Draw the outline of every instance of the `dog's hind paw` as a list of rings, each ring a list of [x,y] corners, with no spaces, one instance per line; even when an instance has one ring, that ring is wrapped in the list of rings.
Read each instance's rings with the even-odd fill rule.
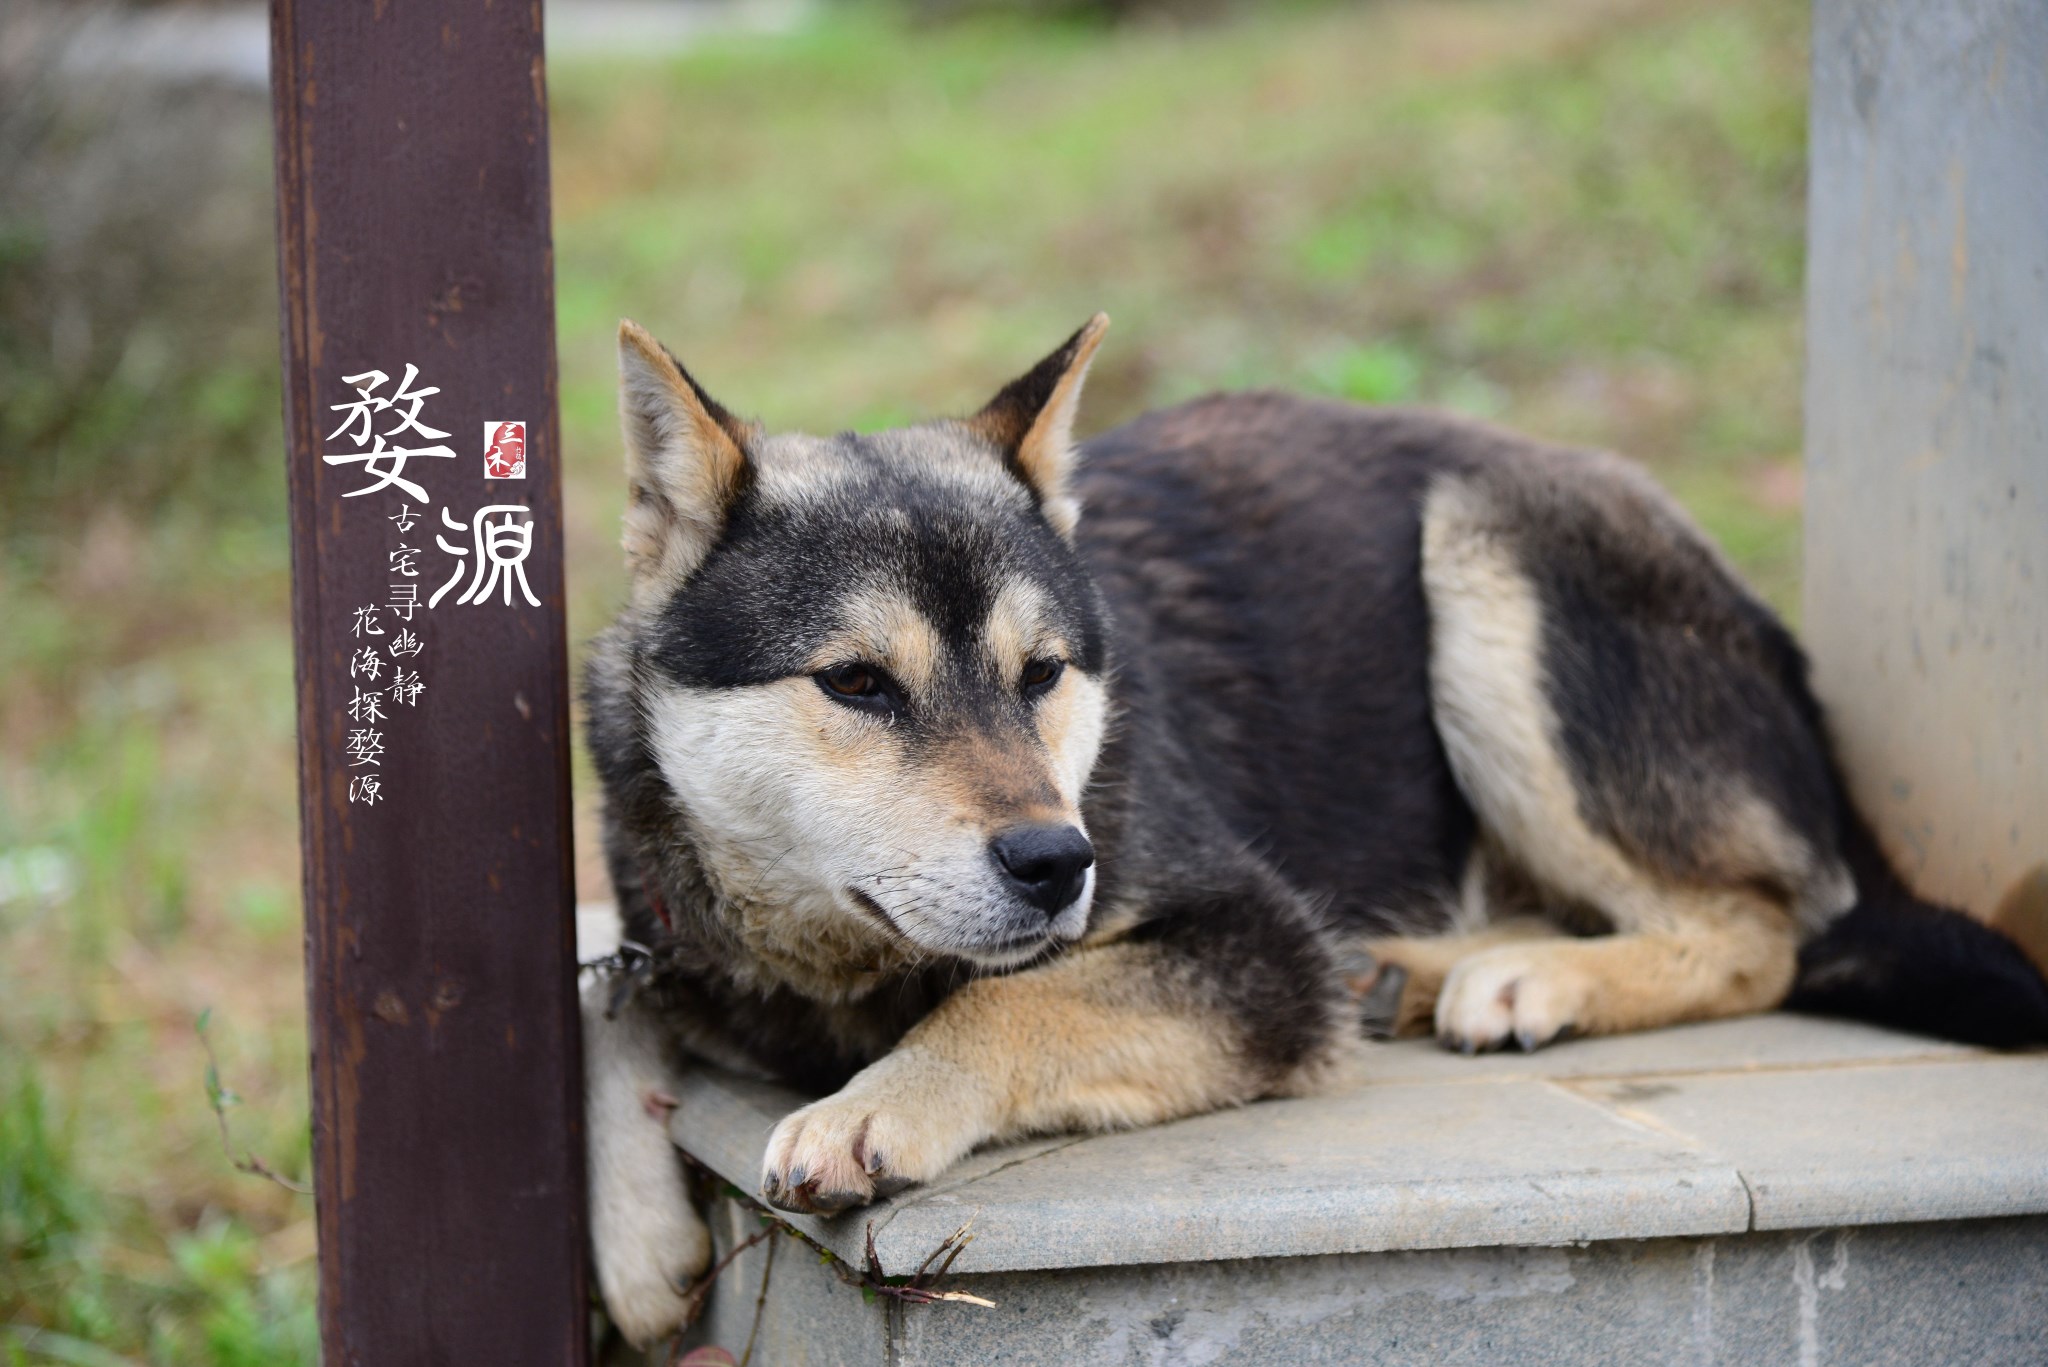
[[[1435,1022],[1437,1038],[1446,1047],[1469,1053],[1492,1050],[1512,1043],[1530,1051],[1579,1031],[1589,997],[1589,987],[1583,976],[1551,952],[1551,945],[1505,945],[1479,951],[1459,961],[1448,975],[1436,1003]]]

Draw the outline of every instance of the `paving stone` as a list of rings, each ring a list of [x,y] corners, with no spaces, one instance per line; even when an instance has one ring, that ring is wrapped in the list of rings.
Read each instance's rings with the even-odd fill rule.
[[[2048,1212],[2048,1056],[2029,1056],[1825,1067],[1754,1074],[1645,1075],[1574,1083],[1583,1093],[1662,1132],[1684,1135],[1733,1164],[1752,1191],[1754,1228],[1777,1229]]]

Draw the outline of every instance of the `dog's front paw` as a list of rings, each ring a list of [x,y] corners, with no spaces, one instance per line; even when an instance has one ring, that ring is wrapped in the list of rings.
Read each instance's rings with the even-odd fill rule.
[[[593,1253],[596,1277],[608,1313],[620,1331],[634,1346],[645,1347],[670,1336],[683,1327],[689,1287],[708,1267],[712,1249],[708,1228],[687,1202],[664,1190],[642,1195],[634,1205],[613,1210],[594,1228]]]
[[[763,1164],[762,1195],[769,1203],[789,1211],[830,1214],[890,1196],[912,1184],[930,1181],[985,1137],[959,1106],[948,1107],[923,1088],[865,1085],[860,1078],[839,1093],[789,1114],[772,1131]]]
[[[1581,1031],[1592,988],[1585,975],[1553,946],[1506,945],[1479,951],[1459,961],[1449,972],[1436,1002],[1435,1025],[1438,1040],[1447,1047],[1469,1053],[1500,1048],[1512,1042],[1529,1051]]]

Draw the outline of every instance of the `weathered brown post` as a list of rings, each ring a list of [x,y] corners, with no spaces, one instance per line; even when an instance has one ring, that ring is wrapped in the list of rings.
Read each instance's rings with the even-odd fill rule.
[[[1892,856],[1922,892],[1988,915],[2014,886],[2048,891],[2039,871],[2048,856],[2048,8],[2033,0],[1821,0],[1815,5],[1809,255],[1805,632],[1851,780]]]
[[[328,1366],[582,1364],[587,1358],[579,1038],[575,1002],[565,653],[546,116],[539,3],[367,3],[273,0],[273,81],[301,767],[301,800],[323,1342]]]

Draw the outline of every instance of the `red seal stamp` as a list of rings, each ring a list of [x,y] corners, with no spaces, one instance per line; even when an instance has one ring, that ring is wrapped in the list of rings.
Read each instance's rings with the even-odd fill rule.
[[[501,421],[485,422],[485,474],[487,479],[524,479],[526,472],[526,423],[522,421]]]

